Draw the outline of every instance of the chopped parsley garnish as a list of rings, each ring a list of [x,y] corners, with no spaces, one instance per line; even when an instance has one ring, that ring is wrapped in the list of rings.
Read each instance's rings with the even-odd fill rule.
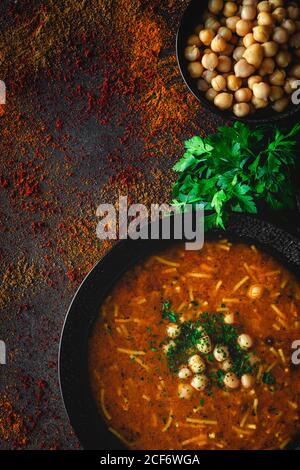
[[[276,382],[276,380],[274,376],[271,372],[265,372],[262,377],[263,384],[264,383],[268,385],[274,385]]]
[[[172,323],[177,323],[178,321],[178,315],[172,311],[170,309],[170,303],[169,301],[165,301],[163,304],[162,309],[162,317],[163,319],[167,319]]]

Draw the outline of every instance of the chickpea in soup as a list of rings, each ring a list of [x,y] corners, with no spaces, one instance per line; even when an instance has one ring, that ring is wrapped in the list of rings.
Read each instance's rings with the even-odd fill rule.
[[[125,445],[133,449],[284,449],[299,430],[300,381],[299,370],[291,363],[292,342],[299,337],[300,284],[290,273],[273,259],[253,246],[233,244],[226,240],[206,242],[201,252],[185,251],[183,244],[175,245],[163,253],[152,256],[124,274],[104,303],[90,339],[89,350],[89,365],[91,385],[94,397],[109,428]]]

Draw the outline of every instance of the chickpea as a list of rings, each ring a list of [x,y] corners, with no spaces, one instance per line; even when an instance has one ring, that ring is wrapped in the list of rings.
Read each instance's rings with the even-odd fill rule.
[[[234,68],[235,74],[237,77],[246,78],[253,74],[255,70],[255,67],[247,62],[246,59],[242,58],[235,64]]]
[[[285,81],[286,75],[285,71],[283,70],[276,69],[269,77],[269,82],[271,85],[282,86],[283,86]]]
[[[243,374],[241,378],[241,383],[244,388],[251,388],[254,384],[254,377],[252,375],[248,374]]]
[[[289,74],[294,77],[298,79],[300,79],[300,64],[295,64],[290,70]]]
[[[227,372],[228,371],[233,368],[233,362],[229,359],[227,359],[221,363],[221,369]]]
[[[204,375],[195,375],[191,382],[191,386],[197,390],[200,391],[205,390],[207,387],[209,382],[207,377]]]
[[[187,68],[189,73],[192,78],[200,78],[204,70],[204,69],[201,63],[199,62],[190,62]]]
[[[262,44],[262,45],[264,52],[264,56],[267,58],[275,56],[277,54],[278,48],[279,47],[277,43],[273,41],[269,41]]]
[[[269,1],[262,1],[258,3],[257,8],[258,12],[271,12],[272,10],[271,3],[270,5]]]
[[[258,0],[242,0],[243,5],[246,6],[250,5],[252,6],[256,6],[258,2]]]
[[[248,359],[250,366],[253,366],[260,362],[260,360],[253,352],[249,352],[248,355]]]
[[[195,34],[193,34],[188,37],[187,44],[189,46],[195,46],[200,47],[202,44],[200,40],[199,35]]]
[[[276,86],[271,86],[270,91],[270,95],[269,97],[272,102],[276,101],[282,98],[284,94],[284,90],[282,87]]]
[[[239,379],[238,378],[235,374],[231,372],[227,372],[224,377],[223,381],[226,387],[230,389],[236,389],[239,387],[240,383]]]
[[[293,77],[289,77],[286,81],[284,87],[284,91],[288,94],[292,94],[294,90],[296,90],[298,85],[298,81],[297,78]]]
[[[200,41],[206,46],[209,46],[215,35],[215,32],[211,29],[203,29],[199,34]]]
[[[245,37],[244,35],[243,41],[243,45],[247,48],[256,43],[255,39],[254,41],[253,33],[248,33]]]
[[[229,57],[221,55],[219,58],[217,69],[221,72],[226,73],[230,72],[232,68],[232,61]]]
[[[285,28],[280,27],[276,27],[274,30],[272,37],[273,41],[277,42],[279,44],[283,44],[287,42],[289,37],[288,33]]]
[[[224,5],[224,1],[222,0],[209,0],[208,4],[208,8],[211,13],[216,14],[220,13],[222,10]]]
[[[247,48],[243,55],[243,57],[248,63],[248,64],[252,65],[256,68],[257,68],[261,65],[264,55],[264,51],[261,45],[256,43]]]
[[[180,326],[177,325],[173,323],[171,324],[169,324],[166,329],[167,336],[171,338],[175,338],[179,336],[180,334]]]
[[[246,49],[244,46],[239,46],[237,47],[236,47],[233,53],[233,56],[234,60],[238,62],[241,58],[242,59],[244,53]]]
[[[300,32],[297,32],[297,33],[293,35],[290,39],[289,43],[291,47],[296,48],[300,48]]]
[[[232,32],[236,32],[236,28],[237,24],[240,20],[241,18],[238,16],[232,16],[234,17],[227,18],[226,21],[226,25]],[[248,32],[250,32],[249,30]]]
[[[221,26],[218,31],[218,35],[220,35],[225,41],[229,42],[232,38],[232,31],[228,28],[224,26]]]
[[[238,9],[237,4],[231,1],[227,1],[224,6],[223,11],[223,15],[228,18],[229,17],[233,17],[237,11]]]
[[[212,71],[217,67],[218,63],[218,56],[214,53],[210,53],[208,54],[204,54],[203,58],[202,59],[202,64],[205,69]]]
[[[178,375],[179,379],[184,379],[182,380],[189,378],[191,376],[191,372],[189,368],[185,367],[181,367],[178,372]]]
[[[286,97],[284,97],[278,100],[273,103],[272,108],[277,112],[281,112],[285,110],[288,107],[289,103],[289,99]]]
[[[199,355],[195,354],[188,359],[188,364],[190,369],[195,373],[201,373],[205,370],[206,366],[204,360]]]
[[[178,397],[181,399],[191,399],[191,398],[193,394],[193,389],[191,385],[187,384],[180,383],[178,386]]]
[[[206,92],[209,88],[209,84],[203,79],[199,79],[197,82],[197,89],[202,92]]]
[[[223,92],[218,94],[217,94],[214,100],[214,104],[220,109],[222,110],[226,110],[230,108],[232,105],[233,100],[233,96],[232,95],[228,93]]]
[[[213,102],[215,98],[218,93],[213,88],[209,88],[205,95],[206,99],[209,101]]]
[[[254,90],[253,89],[254,84],[259,83],[263,81],[262,77],[258,75],[253,76],[249,77],[248,82],[248,86],[250,90]]]
[[[244,102],[244,103],[247,102],[251,101],[252,97],[252,91],[248,88],[240,88],[240,89],[236,91],[234,96],[236,101],[239,103]]]
[[[237,340],[238,344],[241,348],[241,349],[246,350],[251,348],[253,344],[253,341],[249,334],[242,333],[244,334],[239,335]]]
[[[196,345],[197,349],[202,353],[204,354],[208,354],[210,353],[212,349],[212,345],[210,337],[207,334],[199,339],[199,341]],[[216,99],[219,96],[217,93],[214,99],[214,104]],[[224,94],[225,93],[221,93],[221,95]]]
[[[254,96],[252,98],[252,103],[255,109],[262,109],[268,106],[268,101],[263,99],[260,99]]]
[[[233,107],[233,113],[238,117],[244,117],[250,114],[250,107],[249,103],[235,103]]]
[[[289,18],[293,20],[297,20],[298,19],[300,14],[300,10],[298,6],[295,4],[296,5],[291,5],[287,7],[287,11]]]
[[[216,345],[213,352],[214,358],[217,360],[215,361],[221,362],[229,358],[229,351],[227,346],[222,345],[218,344],[220,345]]]
[[[205,22],[205,27],[206,29],[210,29],[214,31],[215,32],[219,29],[221,25],[219,21],[214,17],[209,17]]]
[[[292,56],[290,52],[288,51],[279,51],[275,59],[278,66],[282,68],[287,68],[289,64],[290,64],[292,60]]]
[[[229,324],[234,324],[235,322],[235,317],[234,313],[229,313],[224,316],[224,323]]]
[[[272,74],[275,68],[275,61],[271,58],[265,58],[262,63],[260,68],[258,72],[263,77],[267,75]]]
[[[211,84],[214,90],[216,90],[218,93],[226,88],[226,79],[221,75],[217,75],[214,79],[213,77]]]
[[[200,59],[201,55],[199,48],[197,46],[193,45],[194,46],[189,46],[185,48],[184,55],[185,59],[192,62]]]
[[[272,14],[273,19],[279,24],[286,18],[287,14],[287,12],[285,8],[279,7],[275,9]]]
[[[281,24],[281,25],[288,33],[292,35],[293,34],[296,32],[296,25],[294,21],[290,19],[284,19]]]
[[[256,7],[251,5],[245,5],[247,6],[242,6],[241,11],[241,19],[246,20],[254,20],[256,17],[256,12],[257,14]]]
[[[273,17],[270,13],[266,12],[260,12],[257,18],[257,24],[261,26],[272,26],[274,21],[273,18]]]
[[[264,291],[264,287],[260,284],[254,284],[250,286],[248,290],[247,295],[250,299],[254,300],[258,299],[262,297]],[[267,97],[270,95],[271,90],[270,88],[268,96]],[[257,96],[259,98],[261,98],[261,96],[254,95]],[[258,90],[259,93],[262,90]],[[266,85],[265,83],[264,85]]]
[[[241,87],[242,83],[242,79],[239,77],[234,76],[236,75],[229,75],[227,78],[227,88],[232,91],[236,91],[237,90]]]
[[[212,79],[216,77],[218,75],[216,71],[205,70],[202,75],[205,80],[208,84],[211,84]]]
[[[263,26],[259,25],[253,28],[253,34],[255,41],[262,43],[268,42],[270,34],[270,30],[267,26]]]
[[[269,2],[272,8],[275,9],[278,7],[282,7],[284,4],[284,0],[269,0]]]
[[[226,49],[222,52],[223,55],[231,57],[233,53],[234,47],[234,45],[227,43]]]
[[[240,19],[236,24],[236,33],[239,34],[237,35],[242,37],[246,36],[246,34],[250,33],[252,29],[252,22],[248,20],[244,20]]]
[[[227,44],[225,40],[221,35],[217,34],[212,40],[210,45],[213,52],[223,52],[226,48]]]
[[[172,340],[167,343],[168,344],[163,345],[162,349],[165,355],[166,354],[167,354],[170,349],[170,348],[174,348],[176,347],[176,343]]]

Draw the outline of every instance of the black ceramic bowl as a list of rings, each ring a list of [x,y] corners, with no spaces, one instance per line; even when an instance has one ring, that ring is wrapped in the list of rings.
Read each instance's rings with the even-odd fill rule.
[[[285,111],[281,113],[274,112],[271,107],[256,111],[257,112],[244,118],[238,118],[230,111],[223,111],[218,108],[212,103],[205,98],[204,93],[198,90],[196,84],[196,80],[191,78],[187,70],[187,66],[188,64],[184,57],[184,49],[185,49],[188,36],[193,33],[194,30],[197,25],[201,24],[201,19],[204,12],[207,8],[208,0],[191,0],[191,1],[182,16],[176,39],[176,50],[177,60],[182,77],[188,88],[202,105],[209,110],[227,120],[238,120],[252,124],[266,124],[278,121],[296,119],[300,111],[300,105],[295,105],[291,103]],[[297,0],[299,4],[300,0]]]
[[[90,390],[88,371],[88,343],[92,327],[99,314],[100,307],[113,285],[124,272],[138,261],[156,251],[167,248],[174,241],[158,240],[125,240],[116,244],[112,250],[100,261],[95,266],[82,283],[73,300],[67,314],[61,338],[59,361],[59,370],[61,390],[65,406],[71,423],[84,449],[103,450],[120,450],[125,448],[108,430],[106,424],[99,413]],[[266,222],[248,215],[238,214],[233,216],[229,222],[226,233],[211,232],[208,237],[225,236],[233,240],[247,243],[254,244],[270,254],[300,278],[300,241],[286,232]],[[292,448],[297,448],[295,442]]]

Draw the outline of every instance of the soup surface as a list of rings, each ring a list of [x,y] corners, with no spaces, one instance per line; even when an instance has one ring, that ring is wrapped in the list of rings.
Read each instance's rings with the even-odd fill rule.
[[[293,340],[300,339],[299,326],[300,286],[294,277],[268,255],[251,246],[231,243],[226,240],[207,242],[201,251],[185,251],[184,245],[180,244],[147,259],[124,274],[105,301],[91,336],[89,348],[89,364],[92,392],[111,432],[132,449],[273,449],[284,448],[300,429],[299,420],[300,391],[299,368],[291,362]]]

